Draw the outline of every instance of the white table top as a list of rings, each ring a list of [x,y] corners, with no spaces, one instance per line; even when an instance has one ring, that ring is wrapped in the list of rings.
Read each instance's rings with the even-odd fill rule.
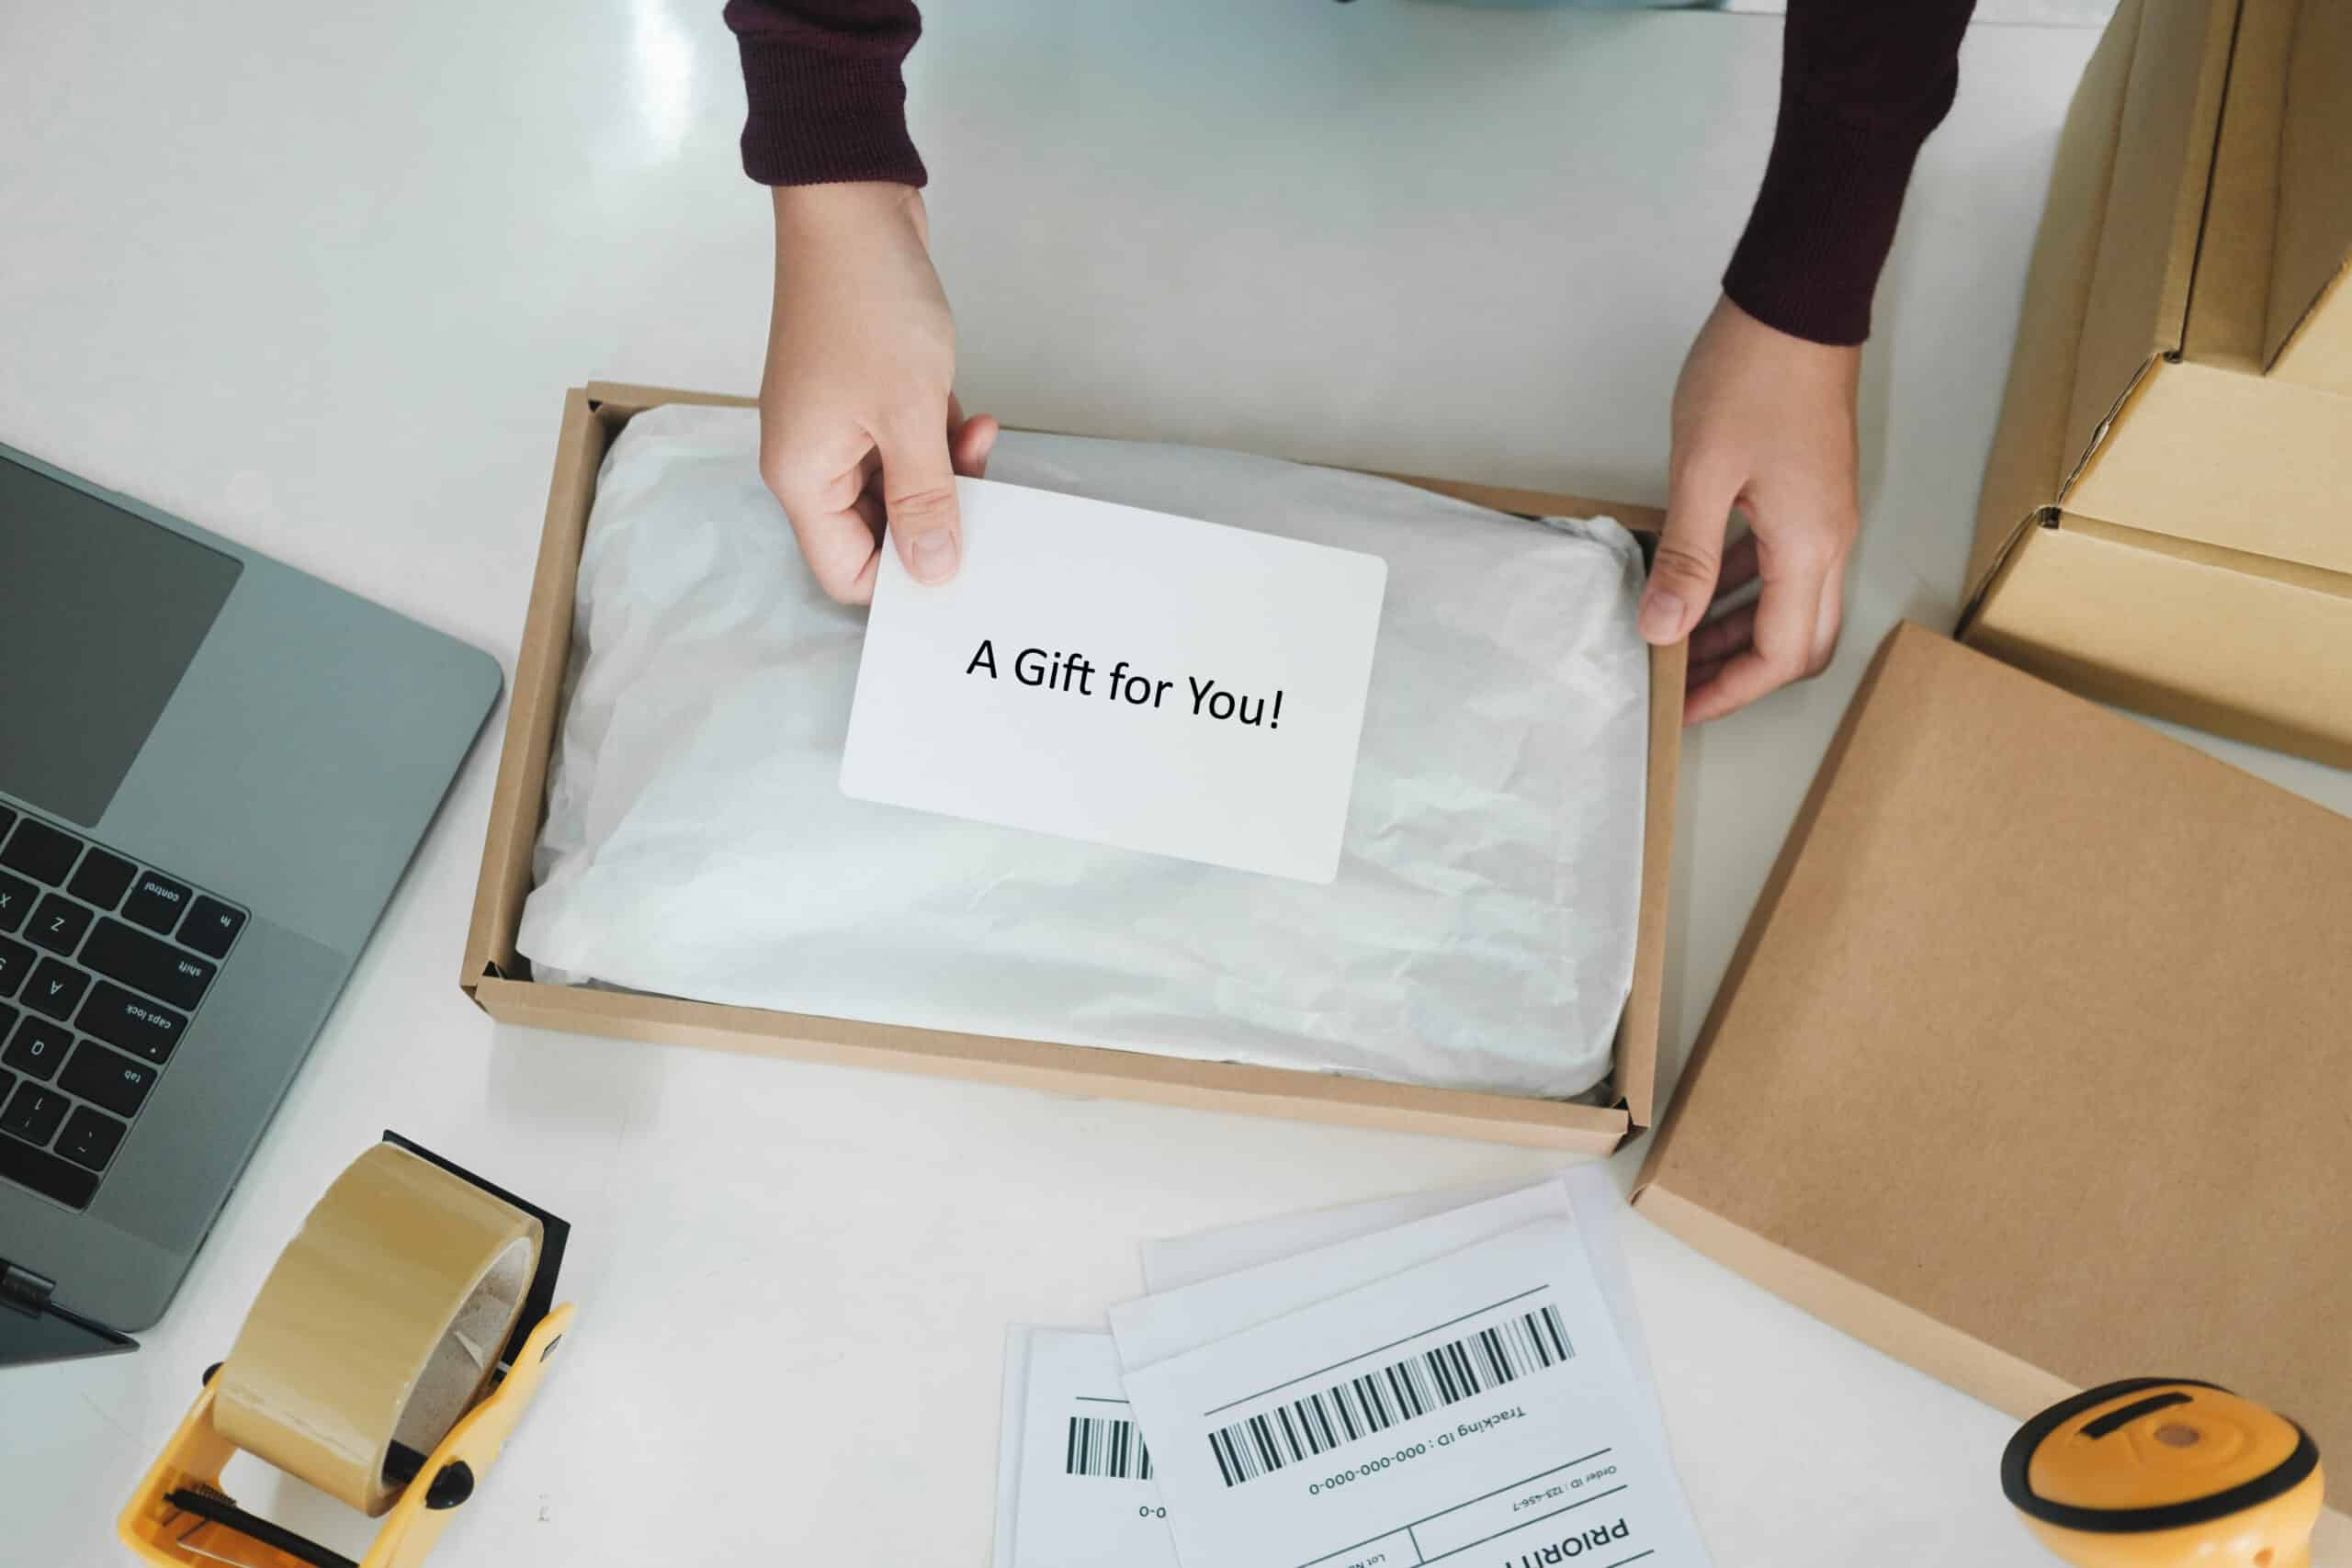
[[[576,1224],[563,1292],[582,1304],[574,1349],[435,1562],[982,1562],[990,1528],[1002,1335],[1010,1322],[1084,1324],[1138,1286],[1134,1242],[1272,1212],[1547,1169],[1528,1152],[1094,1101],[495,1027],[455,984],[496,750],[479,747],[178,1302],[135,1357],[6,1373],[0,1436],[3,1554],[29,1565],[116,1562],[110,1520],[232,1336],[266,1267],[331,1176],[389,1124],[541,1201]],[[0,28],[0,436],[495,650],[512,671],[562,389],[593,375],[722,389],[756,386],[769,288],[767,208],[734,161],[741,88],[715,0],[602,0],[550,10],[428,0],[386,8],[271,0],[213,7],[95,1],[19,11]],[[1759,17],[1532,13],[1428,4],[1139,6],[1001,0],[935,12],[911,75],[941,265],[961,315],[966,400],[1015,421],[1235,445],[1351,464],[1657,499],[1670,384],[1753,193],[1772,118],[1780,23]],[[1970,38],[1959,107],[1924,156],[1866,362],[1866,516],[1844,649],[1829,674],[1696,737],[1683,775],[1668,990],[1668,1073],[1677,1068],[1826,739],[1878,638],[1900,614],[1949,626],[2053,133],[2092,34],[1982,26]],[[2034,1564],[1994,1482],[2007,1420],[1824,1327],[1635,1220],[1628,1242],[1669,1427],[1702,1524],[1723,1563]],[[367,1539],[355,1517],[243,1460],[243,1501],[351,1551]],[[2345,810],[2346,774],[2216,747]]]

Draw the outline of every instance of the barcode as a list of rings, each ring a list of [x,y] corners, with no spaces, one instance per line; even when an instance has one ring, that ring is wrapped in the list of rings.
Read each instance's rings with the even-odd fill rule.
[[[1384,1368],[1277,1406],[1212,1433],[1209,1439],[1227,1488],[1355,1441],[1573,1357],[1574,1351],[1556,1310],[1548,1305]]]
[[[1150,1481],[1154,1474],[1148,1449],[1131,1420],[1075,1416],[1069,1418],[1066,1447],[1066,1472],[1067,1475]]]

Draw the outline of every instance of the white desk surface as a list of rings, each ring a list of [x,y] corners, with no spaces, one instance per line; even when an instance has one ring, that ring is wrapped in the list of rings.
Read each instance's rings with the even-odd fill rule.
[[[457,970],[497,750],[494,718],[178,1301],[134,1357],[8,1372],[0,1393],[0,1557],[41,1566],[118,1562],[110,1521],[234,1330],[270,1261],[334,1172],[390,1125],[528,1193],[576,1224],[562,1293],[582,1304],[574,1348],[436,1563],[983,1562],[990,1529],[1002,1335],[1011,1322],[1083,1324],[1138,1286],[1134,1242],[1290,1208],[1547,1169],[1528,1152],[1093,1101],[496,1027],[459,996]],[[766,203],[735,163],[741,86],[715,0],[594,0],[554,10],[426,0],[386,8],[271,0],[217,6],[15,6],[0,23],[1,436],[497,651],[511,671],[563,388],[594,376],[748,390],[760,374],[770,262]],[[960,313],[966,400],[1019,422],[1229,444],[1343,463],[1658,499],[1670,384],[1755,189],[1772,119],[1780,22],[1752,16],[1558,14],[1373,0],[1356,6],[997,2],[933,10],[911,77],[941,267]],[[1924,154],[1865,363],[1866,519],[1842,654],[1827,675],[1697,736],[1682,776],[1668,996],[1669,1072],[1678,1067],[1791,817],[1871,649],[1898,615],[1949,626],[2056,124],[2094,36],[2078,29],[1977,28],[1954,116]],[[1702,1523],[1723,1564],[2034,1564],[1994,1482],[2008,1420],[1832,1332],[1636,1220],[1628,1239],[1672,1438]],[[244,1502],[353,1549],[356,1517],[254,1466]],[[2217,748],[2345,810],[2352,776]]]

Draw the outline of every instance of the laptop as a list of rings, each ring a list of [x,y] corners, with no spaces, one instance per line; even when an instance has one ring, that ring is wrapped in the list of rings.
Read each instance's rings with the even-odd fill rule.
[[[500,689],[501,672],[489,655],[189,525],[0,445],[0,1366],[124,1349],[164,1312],[314,1038]]]

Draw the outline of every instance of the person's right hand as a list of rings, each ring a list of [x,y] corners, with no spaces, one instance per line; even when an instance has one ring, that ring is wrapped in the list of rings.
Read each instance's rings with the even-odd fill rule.
[[[761,472],[789,517],[806,561],[827,594],[847,604],[871,599],[885,525],[910,575],[930,583],[953,576],[962,551],[955,477],[981,477],[999,428],[992,418],[966,419],[952,394],[956,335],[947,302],[927,253],[927,219],[919,192],[904,185],[867,182],[775,188],[775,288],[762,399]]]

